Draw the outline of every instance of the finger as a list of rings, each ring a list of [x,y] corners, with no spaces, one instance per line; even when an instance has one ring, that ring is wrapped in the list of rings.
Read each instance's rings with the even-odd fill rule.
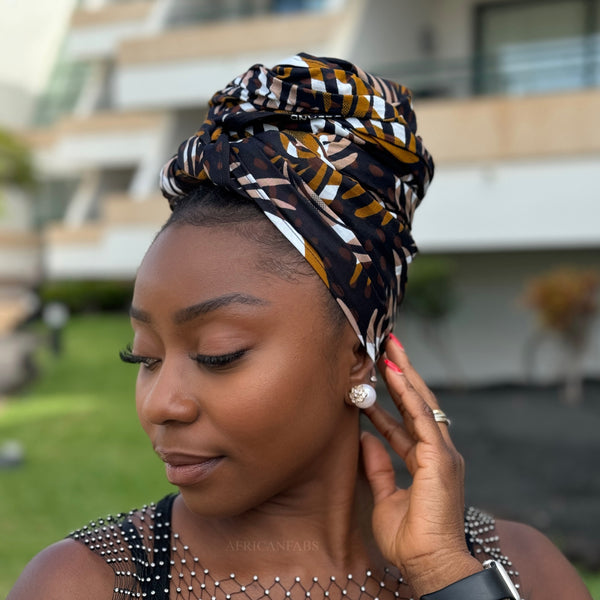
[[[392,495],[396,490],[394,469],[390,458],[381,441],[371,434],[364,432],[361,435],[361,442],[363,461],[365,472],[373,494],[374,502],[377,503]]]
[[[389,393],[397,406],[404,408],[403,416],[406,428],[412,435],[415,440],[435,444],[446,441],[438,423],[434,419],[433,410],[413,386],[404,373],[388,360],[384,374]]]
[[[386,354],[403,372],[410,383],[430,407],[430,408],[440,410],[440,406],[435,396],[415,369],[409,359],[400,341],[391,333],[386,344]],[[447,444],[454,446],[450,434],[448,424],[435,421],[440,429],[442,436]]]
[[[406,431],[405,427],[400,423],[378,404],[376,404],[363,411],[365,415],[369,418],[377,430],[388,442],[393,450],[405,461],[408,454],[415,444],[415,440],[410,433]]]
[[[390,360],[400,367],[413,386],[423,397],[428,404],[433,408],[440,408],[437,399],[420,375],[415,369],[410,361],[406,352],[400,341],[391,333],[385,347],[386,354]]]

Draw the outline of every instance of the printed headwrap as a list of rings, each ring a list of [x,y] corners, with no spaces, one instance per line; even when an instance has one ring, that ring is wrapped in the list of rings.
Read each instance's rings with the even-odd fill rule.
[[[422,199],[433,174],[434,163],[416,133],[416,120],[409,90],[395,83],[371,75],[343,60],[315,57],[302,53],[270,69],[256,64],[212,97],[207,118],[197,133],[181,144],[177,153],[161,171],[161,189],[173,209],[178,199],[192,191],[199,181],[209,181],[253,200],[276,227],[312,266],[339,304],[371,358],[376,359],[383,341],[392,329],[397,305],[404,291],[407,266],[417,249],[410,232],[413,212]]]

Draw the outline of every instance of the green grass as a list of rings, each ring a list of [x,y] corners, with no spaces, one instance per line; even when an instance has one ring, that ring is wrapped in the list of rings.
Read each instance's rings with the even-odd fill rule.
[[[22,569],[32,556],[49,544],[62,538],[71,531],[100,516],[125,510],[156,500],[172,489],[164,478],[164,471],[137,422],[134,401],[135,368],[119,362],[118,352],[131,338],[128,320],[124,315],[73,317],[66,330],[63,356],[56,358],[45,352],[40,353],[41,376],[28,390],[0,406],[0,445],[7,440],[19,440],[26,449],[26,461],[21,468],[0,470],[0,597],[4,598]]]
[[[600,572],[593,573],[583,569],[580,569],[580,573],[584,580],[594,600],[600,600]]]
[[[19,440],[26,448],[26,462],[22,468],[0,471],[0,598],[4,598],[25,564],[41,549],[96,517],[129,509],[157,499],[172,489],[165,481],[162,466],[151,451],[150,445],[137,422],[134,403],[135,368],[119,362],[116,352],[132,338],[126,316],[103,316],[73,317],[66,330],[64,354],[57,359],[44,352],[40,355],[41,376],[27,391],[0,407],[0,444],[9,439]],[[600,573],[581,572],[595,600],[600,600]]]

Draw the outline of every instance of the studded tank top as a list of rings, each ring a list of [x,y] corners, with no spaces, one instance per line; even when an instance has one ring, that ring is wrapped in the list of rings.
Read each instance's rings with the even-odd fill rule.
[[[131,511],[99,519],[71,533],[69,537],[85,545],[92,552],[102,557],[114,573],[113,600],[129,600],[133,598],[152,598],[165,600],[285,600],[299,598],[310,600],[378,600],[385,597],[401,600],[411,598],[410,589],[400,574],[391,568],[379,575],[367,570],[361,578],[350,575],[342,581],[333,577],[325,582],[316,577],[305,581],[298,577],[286,588],[278,577],[268,582],[262,581],[256,575],[248,580],[238,578],[233,571],[225,577],[217,578],[199,562],[181,536],[171,530],[171,513],[176,494],[172,494],[153,504]],[[501,552],[493,518],[472,507],[465,510],[465,536],[470,552],[482,562],[490,558],[502,563],[518,588],[518,574],[509,559]]]

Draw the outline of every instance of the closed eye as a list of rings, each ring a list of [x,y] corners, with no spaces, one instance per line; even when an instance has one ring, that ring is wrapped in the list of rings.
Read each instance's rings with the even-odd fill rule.
[[[160,363],[160,359],[141,355],[134,354],[131,349],[130,344],[127,347],[119,352],[119,356],[122,361],[129,364],[139,364],[143,365],[146,369],[152,369],[157,366],[158,363]]]
[[[247,353],[247,349],[242,349],[237,351],[220,355],[211,355],[199,354],[191,355],[191,358],[201,365],[209,368],[216,369],[223,368],[229,366],[233,363],[241,358]]]

